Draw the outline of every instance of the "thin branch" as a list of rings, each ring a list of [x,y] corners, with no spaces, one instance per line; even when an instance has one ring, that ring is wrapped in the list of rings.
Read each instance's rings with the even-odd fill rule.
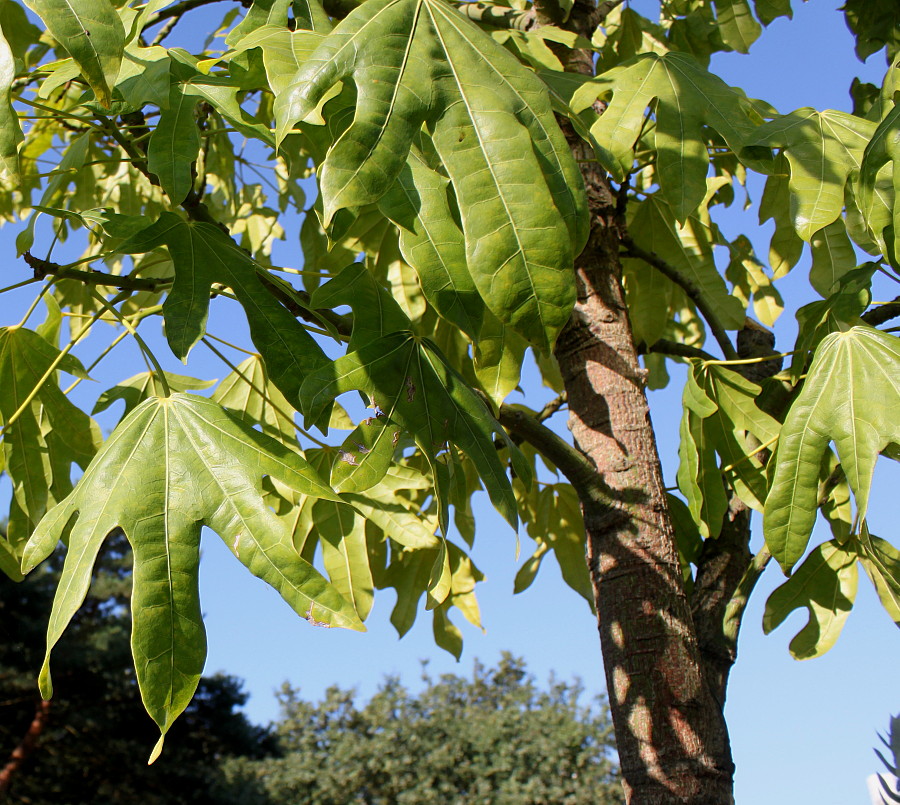
[[[701,290],[688,278],[676,268],[652,252],[647,251],[638,246],[631,238],[626,236],[622,239],[622,243],[626,250],[621,256],[640,259],[656,269],[665,276],[682,288],[703,316],[725,356],[729,360],[738,360],[739,356],[728,336],[724,326],[713,308],[708,303]]]
[[[699,348],[665,339],[659,339],[651,346],[641,345],[638,349],[639,354],[656,353],[674,357],[691,358],[696,358],[706,361],[715,359],[713,355]]]
[[[158,279],[135,277],[127,275],[119,276],[93,270],[89,271],[70,268],[35,257],[27,250],[22,257],[33,271],[35,280],[42,280],[51,275],[59,279],[72,279],[87,285],[115,287],[121,290],[136,291],[156,291],[167,287],[172,284],[172,279]]]
[[[874,327],[884,323],[894,318],[900,317],[900,295],[890,302],[872,308],[861,315],[861,318],[868,324]]]
[[[540,422],[544,422],[560,410],[567,402],[567,393],[564,391],[552,400],[547,403],[537,415],[537,420]]]
[[[609,499],[605,491],[601,476],[592,462],[578,450],[538,420],[535,416],[520,408],[504,404],[500,406],[499,421],[512,433],[528,442],[559,469],[576,490],[581,501],[589,501],[605,508],[610,508]]]
[[[223,0],[181,0],[183,1],[163,9],[151,16],[144,25],[145,29],[165,20],[175,17],[176,18],[193,9],[217,2],[221,2]]]

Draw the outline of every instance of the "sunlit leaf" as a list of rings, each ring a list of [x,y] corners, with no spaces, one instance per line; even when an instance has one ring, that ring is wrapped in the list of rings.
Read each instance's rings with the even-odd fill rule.
[[[70,496],[47,514],[27,545],[23,565],[26,572],[41,562],[64,537],[69,546],[48,629],[47,653],[41,675],[42,695],[52,695],[49,654],[86,596],[95,560],[105,538],[116,528],[123,529],[134,551],[134,588],[132,598],[132,647],[144,704],[164,735],[193,696],[203,667],[206,652],[197,581],[201,525],[207,525],[221,537],[235,556],[255,575],[271,584],[295,611],[318,622],[355,629],[363,628],[353,608],[306,562],[296,554],[286,529],[264,502],[261,489],[264,474],[304,494],[332,500],[337,497],[301,456],[234,419],[211,400],[177,393],[169,398],[148,398],[123,421],[100,450]]]
[[[414,138],[425,123],[453,188],[465,237],[467,264],[482,298],[496,315],[538,346],[550,346],[567,320],[575,296],[570,265],[586,239],[586,208],[579,173],[553,117],[541,82],[479,28],[438,0],[374,0],[352,11],[326,39],[296,76],[294,88],[277,101],[280,139],[298,121],[303,120],[338,81],[353,79],[357,89],[357,110],[363,110],[329,151],[319,177],[327,225],[338,210],[376,202],[389,190],[406,163]]]
[[[790,643],[791,654],[797,659],[806,659],[822,655],[834,645],[854,603],[858,583],[857,556],[855,551],[846,549],[833,540],[818,546],[788,580],[775,590],[768,598],[762,627],[767,634],[777,627],[796,609],[805,607],[809,613],[809,621]]]
[[[900,444],[900,419],[895,415],[900,408],[900,340],[864,324],[830,334],[819,344],[802,390],[790,408],[784,423],[775,459],[775,470],[765,508],[764,528],[767,545],[785,570],[789,571],[805,551],[816,515],[819,468],[825,448],[833,440],[840,461],[854,495],[859,522],[865,519],[873,474],[878,456],[892,444]]]
[[[111,89],[115,82],[122,60],[125,42],[125,30],[113,4],[107,0],[26,0],[26,4],[41,18],[54,38],[60,43],[79,66],[83,75],[101,104],[108,107],[111,102]]]

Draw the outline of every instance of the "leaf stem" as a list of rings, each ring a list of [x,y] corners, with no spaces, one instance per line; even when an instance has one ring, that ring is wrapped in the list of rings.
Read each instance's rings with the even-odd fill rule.
[[[32,302],[21,320],[16,327],[19,328],[23,327],[47,292],[51,288],[53,283],[51,282],[44,286]]]
[[[236,345],[226,340],[212,334],[213,333],[206,332],[205,336],[214,340],[237,351],[241,352],[249,356],[260,357],[259,353],[251,351]]]
[[[111,304],[92,286],[88,286],[92,296],[123,325],[130,335],[134,338],[146,359],[150,361],[158,375],[165,397],[171,396],[171,391],[169,387],[162,367],[152,351],[128,319],[124,316],[114,307],[115,301]],[[118,296],[127,296],[128,291]]]

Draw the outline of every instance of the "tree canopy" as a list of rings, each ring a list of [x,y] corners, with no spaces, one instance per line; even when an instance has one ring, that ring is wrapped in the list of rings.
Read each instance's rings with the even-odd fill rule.
[[[280,694],[282,713],[274,728],[280,756],[262,759],[234,758],[223,763],[228,786],[247,805],[290,802],[318,805],[364,802],[374,805],[478,802],[487,805],[609,803],[621,802],[621,789],[611,757],[614,750],[611,725],[605,708],[581,703],[581,685],[551,680],[548,690],[538,688],[522,661],[506,654],[496,668],[487,669],[476,661],[472,679],[449,673],[436,679],[424,672],[422,690],[413,694],[396,678],[388,678],[370,700],[358,706],[354,691],[331,687],[319,703],[304,702],[298,690],[287,687]]]
[[[0,0],[0,218],[16,227],[16,250],[34,277],[17,276],[4,293],[38,292],[0,330],[0,462],[10,490],[8,535],[0,541],[0,568],[14,580],[32,572],[64,542],[67,554],[50,616],[40,692],[52,695],[51,653],[83,603],[103,541],[122,530],[133,549],[132,650],[142,701],[164,737],[197,690],[207,648],[196,583],[200,531],[209,526],[251,573],[271,584],[310,625],[362,630],[379,591],[395,590],[392,621],[402,636],[425,605],[437,645],[459,656],[463,637],[450,612],[480,626],[471,496],[482,489],[513,528],[522,523],[536,546],[515,580],[525,590],[550,552],[567,580],[596,609],[626,796],[640,802],[730,801],[733,767],[722,707],[746,601],[772,557],[787,577],[767,601],[764,628],[773,630],[798,608],[810,617],[790,646],[795,658],[819,657],[834,644],[853,604],[861,565],[890,617],[900,623],[900,554],[867,512],[878,457],[900,458],[900,346],[890,322],[899,315],[897,245],[897,6],[892,1],[848,2],[843,10],[862,59],[885,50],[888,67],[881,86],[853,82],[854,110],[780,110],[723,82],[708,67],[717,51],[747,52],[773,20],[792,15],[790,0],[662,0],[653,19],[617,0],[537,0],[510,4],[422,0],[261,0],[225,10],[220,24],[168,46],[193,10],[215,0],[28,0]],[[672,360],[686,365],[677,489],[665,489],[644,389],[666,385]],[[148,371],[121,380],[81,408],[72,392],[127,338],[139,344]],[[143,334],[160,321],[171,354],[187,362],[195,346],[220,358],[229,374],[212,389],[201,378],[165,373]],[[789,303],[777,288],[806,252],[812,302],[795,307],[797,342],[776,345],[770,327]],[[531,359],[556,398],[543,407],[514,393]],[[209,326],[212,304],[245,317],[249,342]],[[746,207],[745,232],[728,236],[717,223],[724,208]],[[288,235],[300,244],[289,265],[274,259],[273,245]],[[763,514],[764,548],[750,552],[751,512]],[[551,418],[566,409],[573,439],[559,437]],[[772,220],[775,228],[763,249],[756,223]],[[812,531],[819,516],[831,527],[824,541]],[[765,183],[757,200],[750,175]]]

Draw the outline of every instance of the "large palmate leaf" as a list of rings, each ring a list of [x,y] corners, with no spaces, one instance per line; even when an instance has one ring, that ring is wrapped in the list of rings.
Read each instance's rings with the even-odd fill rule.
[[[842,467],[855,498],[858,522],[865,520],[873,472],[879,455],[891,446],[900,444],[900,339],[868,326],[860,325],[826,336],[818,346],[803,389],[791,407],[785,420],[775,458],[776,466],[765,508],[764,528],[767,545],[785,570],[789,571],[804,553],[816,515],[820,463],[828,443],[834,441]]]
[[[765,145],[784,149],[790,168],[790,183],[791,214],[796,231],[803,240],[810,241],[815,233],[838,218],[844,205],[844,190],[848,177],[860,168],[864,150],[875,128],[873,122],[842,112],[828,110],[821,112],[807,107],[770,121],[757,129],[748,145]]]
[[[70,354],[61,357],[60,351],[37,332],[20,327],[0,328],[0,425],[4,429],[0,446],[0,463],[13,481],[13,498],[7,532],[12,545],[18,550],[49,507],[66,496],[72,488],[70,479],[72,462],[86,468],[101,441],[98,427],[86,414],[70,402],[58,385],[57,372],[51,370],[55,364],[59,369],[86,378],[83,366]]]
[[[232,289],[246,313],[252,339],[265,361],[270,379],[294,405],[298,407],[297,394],[304,377],[313,369],[328,362],[319,345],[266,288],[257,275],[259,268],[255,262],[215,225],[187,221],[172,213],[165,211],[156,222],[118,247],[123,253],[143,253],[164,244],[168,249],[175,267],[175,280],[163,306],[167,340],[176,356],[184,360],[193,346],[204,333],[208,313],[210,288],[216,282]]]
[[[809,613],[809,621],[790,643],[790,652],[797,659],[806,659],[822,655],[834,645],[854,603],[858,583],[857,552],[831,540],[817,547],[789,579],[776,589],[767,600],[762,629],[768,633],[777,627],[796,609],[805,607]]]
[[[357,89],[356,118],[330,149],[319,173],[326,226],[338,211],[377,202],[389,190],[405,165],[412,145],[424,123],[453,189],[464,235],[467,264],[481,296],[493,312],[536,345],[550,346],[567,320],[574,298],[571,261],[587,239],[586,205],[580,175],[554,119],[543,83],[490,37],[441,0],[371,0],[354,10],[324,41],[298,73],[292,89],[280,96],[276,105],[280,138],[297,122],[307,117],[338,81],[353,81]]]
[[[600,96],[613,95],[609,106],[591,127],[591,133],[599,146],[597,155],[604,167],[620,180],[631,172],[634,162],[634,148],[644,126],[647,107],[655,103],[655,129],[656,173],[662,193],[671,206],[678,221],[683,222],[696,210],[706,194],[709,160],[705,125],[715,130],[735,153],[740,153],[761,118],[743,94],[703,68],[695,59],[685,53],[670,52],[662,54],[645,53],[599,76],[575,91],[571,105],[577,113],[586,109]],[[741,159],[752,165],[757,164],[752,154],[744,153]]]
[[[312,420],[338,395],[351,390],[361,390],[384,418],[410,433],[431,462],[449,441],[461,447],[474,462],[495,505],[511,524],[518,522],[512,489],[494,443],[495,434],[505,441],[518,474],[529,479],[529,468],[487,407],[448,363],[434,343],[411,332],[411,324],[395,300],[377,284],[362,264],[354,264],[314,293],[312,305],[350,304],[355,314],[348,354],[311,374],[301,388],[302,409]],[[348,451],[360,466],[366,466],[366,486],[370,486],[387,467],[379,457],[386,448],[360,443],[361,451]],[[437,494],[445,502],[439,478]],[[342,470],[339,476],[342,483],[350,474]],[[384,431],[394,441],[390,428]],[[441,522],[446,528],[446,511]]]
[[[125,45],[126,32],[113,3],[108,0],[26,0],[26,4],[40,17],[56,40],[75,61],[101,104],[108,107],[111,100],[111,89],[119,72]]]
[[[47,699],[52,693],[49,654],[86,596],[96,556],[105,538],[116,528],[123,529],[134,551],[132,646],[138,681],[147,710],[163,734],[153,754],[157,756],[168,728],[192,698],[207,654],[198,593],[198,567],[201,526],[206,525],[219,534],[235,556],[255,575],[272,585],[296,612],[319,623],[356,629],[363,628],[353,608],[292,547],[290,535],[262,497],[264,475],[306,495],[328,499],[337,497],[303,458],[274,440],[239,422],[211,400],[177,393],[169,398],[150,398],[140,405],[118,426],[83,475],[72,494],[45,516],[26,547],[23,566],[27,573],[53,551],[60,539],[67,540],[68,550],[48,627],[47,652],[40,679],[42,693]]]

